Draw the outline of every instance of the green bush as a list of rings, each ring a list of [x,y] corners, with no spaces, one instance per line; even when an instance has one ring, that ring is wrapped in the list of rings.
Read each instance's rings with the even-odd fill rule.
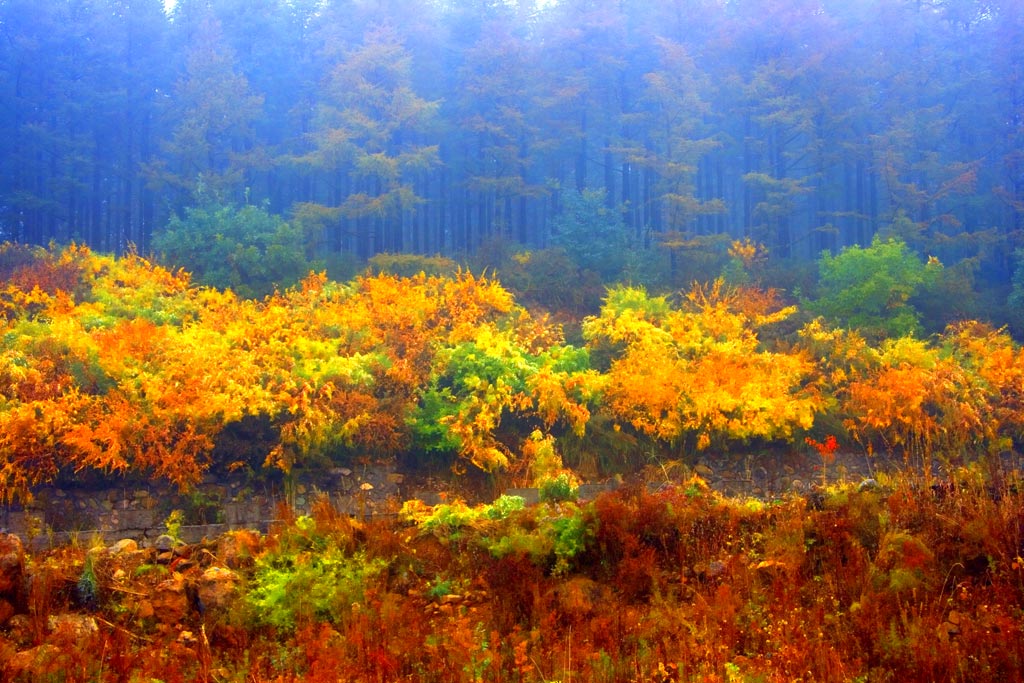
[[[490,505],[486,507],[485,514],[486,517],[493,520],[499,520],[506,519],[510,514],[525,509],[525,500],[522,496],[502,495]]]
[[[363,601],[368,583],[385,571],[387,564],[382,558],[369,559],[361,552],[348,555],[336,547],[328,547],[320,551],[281,555],[275,554],[261,557],[257,562],[251,585],[245,598],[252,620],[258,625],[274,627],[283,631],[292,631],[300,624],[315,621],[342,623],[354,603]]]
[[[554,575],[564,575],[570,571],[572,560],[585,550],[591,531],[577,509],[576,514],[557,517],[551,520],[547,532],[552,539],[555,562],[553,569]]]
[[[450,541],[458,540],[463,536],[465,529],[471,527],[481,519],[486,517],[486,508],[481,506],[470,507],[460,500],[449,504],[443,504],[435,506],[430,514],[418,522],[422,532],[433,534],[441,540]]]
[[[502,392],[527,393],[526,378],[531,369],[531,358],[520,349],[512,346],[497,349],[484,347],[474,342],[465,342],[453,348],[441,350],[435,363],[441,372],[432,375],[429,384],[421,394],[419,403],[411,412],[407,420],[417,448],[429,453],[449,453],[458,451],[464,444],[446,425],[449,421],[473,412],[482,401],[498,403]]]
[[[240,208],[210,205],[187,209],[184,217],[174,216],[166,228],[154,235],[153,249],[163,262],[190,271],[198,283],[219,288],[230,288],[243,298],[263,296],[294,285],[310,271],[310,265],[305,258],[302,231],[262,207],[246,206]]]
[[[499,558],[512,554],[521,554],[529,558],[532,563],[549,570],[555,575],[566,575],[572,568],[572,560],[584,551],[592,535],[592,531],[578,506],[571,502],[560,505],[546,504],[531,508],[532,516],[512,518],[509,523],[491,530],[492,534],[480,537],[479,542],[492,556]]]
[[[579,270],[578,265],[562,247],[531,251],[519,251],[497,269],[497,273],[504,285],[514,292],[518,300],[528,306],[539,306],[550,311],[565,311],[579,315],[597,312],[605,289],[599,274],[590,270]]]
[[[568,473],[563,471],[556,476],[544,480],[540,483],[539,490],[539,497],[541,501],[550,502],[555,502],[572,501],[576,500],[578,492],[578,487],[573,477]]]
[[[936,278],[941,267],[937,262],[925,264],[902,240],[896,238],[882,239],[876,236],[869,247],[848,247],[835,256],[825,253],[819,262],[818,298],[805,304],[811,312],[824,317],[847,329],[856,329],[869,339],[876,339],[914,334],[920,331],[920,314],[910,300]]]

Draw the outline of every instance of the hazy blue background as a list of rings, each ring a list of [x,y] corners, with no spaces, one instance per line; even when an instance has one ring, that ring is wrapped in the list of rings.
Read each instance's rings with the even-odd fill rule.
[[[977,258],[984,278],[1008,284],[1024,214],[1024,40],[1021,2],[957,0],[562,0],[556,3],[422,0],[181,0],[168,16],[161,0],[1,0],[0,10],[0,237],[34,243],[77,239],[103,250],[150,249],[153,237],[189,208],[255,205],[298,226],[308,254],[369,256],[382,250],[463,255],[498,240],[534,248],[555,244],[567,211],[607,212],[626,226],[632,248],[677,251],[706,235],[749,236],[765,244],[773,257],[803,259],[869,239],[892,224],[920,250],[946,259]]]

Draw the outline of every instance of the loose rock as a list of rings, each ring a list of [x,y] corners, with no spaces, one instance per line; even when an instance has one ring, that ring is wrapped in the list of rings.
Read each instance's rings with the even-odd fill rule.
[[[694,472],[703,478],[707,479],[714,476],[714,470],[705,464],[701,463],[694,466]]]
[[[123,554],[136,552],[138,549],[138,544],[134,539],[126,538],[118,541],[108,548],[109,555],[118,556]]]
[[[235,593],[238,581],[237,575],[230,569],[214,566],[206,569],[199,580],[198,591],[198,597],[200,609],[205,610],[219,609],[229,604]]]
[[[171,536],[166,534],[162,534],[156,538],[153,544],[154,549],[159,553],[168,552],[174,549],[180,542]]]

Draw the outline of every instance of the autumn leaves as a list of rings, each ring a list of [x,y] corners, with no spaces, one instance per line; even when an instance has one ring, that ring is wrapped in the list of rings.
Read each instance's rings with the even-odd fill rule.
[[[600,316],[586,321],[583,332],[591,345],[618,345],[607,376],[608,385],[605,400],[616,418],[629,423],[636,430],[663,442],[685,441],[702,450],[715,441],[790,438],[795,429],[809,429],[821,404],[818,394],[804,386],[813,368],[805,353],[768,349],[758,341],[757,328],[788,317],[795,309],[744,311],[744,292],[726,289],[720,281],[706,287],[695,285],[677,308],[664,297],[650,297],[641,289],[620,287],[610,291]]]
[[[288,470],[353,456],[389,457],[402,453],[451,459],[485,469],[528,470],[529,449],[522,444],[529,433],[582,438],[613,430],[646,447],[691,450],[761,441],[803,442],[817,424],[842,425],[841,444],[947,458],[1008,449],[1024,427],[1024,361],[1021,350],[1006,334],[975,323],[961,323],[930,342],[909,337],[870,343],[854,332],[829,328],[821,318],[804,323],[797,334],[762,333],[783,320],[792,330],[798,311],[781,305],[774,292],[710,283],[675,299],[621,284],[610,289],[600,313],[582,322],[582,343],[566,344],[559,327],[522,309],[496,280],[461,272],[449,277],[366,275],[343,285],[313,273],[299,287],[256,301],[192,285],[186,272],[170,272],[134,255],[115,260],[74,246],[59,253],[5,246],[1,255],[7,283],[0,295],[0,490],[8,501],[67,471],[133,472],[190,486],[212,466],[244,467],[229,450],[214,448],[224,427],[251,416],[271,424],[277,440],[268,449],[265,466]]]
[[[279,436],[264,464],[287,471],[301,463],[314,464],[348,453],[387,457],[405,449],[451,450],[484,469],[506,465],[512,449],[492,436],[506,411],[534,411],[528,387],[533,382],[547,403],[537,421],[548,424],[573,406],[560,400],[573,370],[561,356],[557,330],[530,317],[497,282],[465,272],[449,278],[366,276],[342,286],[313,273],[298,288],[257,301],[237,299],[232,293],[190,286],[187,274],[169,272],[134,255],[118,260],[75,247],[58,254],[9,246],[3,254],[11,272],[1,296],[3,346],[0,374],[0,489],[6,499],[27,495],[31,487],[66,471],[131,471],[165,478],[184,487],[196,482],[211,465],[214,446],[223,427],[252,415],[271,421]],[[63,263],[74,264],[72,275],[64,278]]]

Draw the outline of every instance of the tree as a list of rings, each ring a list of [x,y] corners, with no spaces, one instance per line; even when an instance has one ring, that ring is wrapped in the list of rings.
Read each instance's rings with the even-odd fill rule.
[[[766,245],[773,259],[814,259],[822,250],[867,243],[902,211],[921,231],[907,246],[944,258],[952,271],[965,256],[977,260],[978,281],[1003,288],[1010,280],[1024,203],[1021,199],[1021,8],[1010,1],[826,0],[562,0],[555,2],[484,0],[179,0],[168,16],[160,0],[3,0],[0,9],[0,230],[4,237],[39,244],[77,240],[108,251],[148,250],[150,233],[205,192],[218,204],[255,204],[297,219],[310,234],[308,257],[351,261],[381,252],[462,255],[507,239],[532,249],[548,247],[564,192],[603,188],[606,209],[621,209],[648,270],[675,286],[694,269],[691,245],[751,238]],[[664,279],[663,262],[676,271]]]
[[[437,165],[438,147],[423,142],[438,106],[421,98],[413,91],[410,58],[393,29],[381,27],[367,32],[362,44],[332,66],[325,82],[325,96],[312,137],[315,147],[307,158],[318,167],[338,173],[343,181],[338,193],[340,212],[357,230],[348,243],[365,256],[380,251],[399,251],[414,244],[412,219],[414,208],[424,200],[416,191],[416,177]]]
[[[626,266],[632,244],[631,236],[620,212],[605,207],[604,191],[586,190],[582,193],[570,192],[564,194],[561,213],[552,219],[552,242],[565,250],[568,256],[581,268],[596,272],[607,282],[616,281]]]
[[[202,201],[206,196],[225,202],[241,202],[247,200],[248,175],[259,156],[252,126],[260,114],[263,98],[250,92],[247,78],[238,72],[234,56],[225,44],[220,24],[212,12],[207,10],[192,19],[199,22],[187,40],[184,72],[175,85],[173,99],[166,113],[174,128],[162,145],[164,154],[149,161],[146,171],[152,185],[172,193],[172,205],[175,209]],[[187,27],[185,11],[178,7],[176,16],[183,24],[178,29]]]
[[[742,197],[739,202],[745,234],[767,245],[773,256],[788,258],[794,255],[794,248],[818,225],[812,216],[810,225],[801,217],[802,199],[809,193],[811,176],[821,170],[813,167],[819,142],[815,122],[818,106],[816,91],[828,79],[821,54],[830,49],[833,33],[829,16],[819,10],[819,3],[811,1],[746,0],[735,4],[722,28],[729,41],[734,41],[737,59],[725,78],[731,87],[719,91],[725,101],[717,105],[735,110],[729,121],[728,133],[741,156]]]
[[[1014,252],[1014,256],[1016,261],[1016,266],[1013,271],[1011,290],[1007,303],[1011,310],[1010,316],[1012,321],[1018,329],[1024,329],[1024,249],[1019,249]]]
[[[537,152],[547,141],[542,128],[535,123],[539,114],[537,84],[540,75],[532,48],[507,22],[490,21],[482,25],[477,43],[467,47],[459,74],[459,96],[452,104],[452,115],[458,122],[458,128],[468,133],[452,143],[447,151],[450,161],[465,177],[467,195],[465,211],[456,212],[455,221],[462,224],[458,243],[470,248],[493,236],[526,242],[532,235],[528,234],[528,201],[548,195],[548,189],[536,179]],[[475,215],[470,214],[472,204],[476,207]]]
[[[3,143],[4,182],[0,186],[0,220],[6,237],[45,245],[49,240],[84,240],[108,250],[124,250],[129,242],[144,242],[152,217],[152,199],[142,188],[137,165],[153,134],[145,125],[153,110],[157,90],[164,85],[158,60],[165,24],[159,0],[125,3],[115,0],[94,3],[64,0],[41,7],[32,3],[6,2],[0,8],[0,30],[5,34],[0,51],[0,85],[4,90],[1,126],[8,132]]]
[[[646,63],[638,46],[647,40],[637,41],[629,30],[628,3],[617,0],[568,0],[554,4],[540,24],[541,57],[547,73],[544,83],[548,119],[558,126],[555,138],[557,154],[551,162],[551,174],[561,186],[574,187],[578,193],[591,188],[603,187],[609,208],[627,201],[629,179],[618,175],[620,157],[614,148],[624,126],[622,115],[629,112],[635,95],[629,86],[633,78],[638,78]]]
[[[629,117],[636,129],[644,135],[643,141],[625,140],[621,149],[626,162],[648,172],[645,191],[652,219],[647,227],[655,232],[658,243],[669,250],[671,262],[670,280],[674,282],[677,269],[677,252],[696,232],[699,216],[725,211],[725,205],[721,198],[705,199],[699,196],[696,181],[701,160],[712,150],[719,146],[719,142],[707,130],[706,122],[711,112],[703,95],[710,85],[683,46],[661,38],[659,45],[661,56],[658,70],[644,74],[645,86],[640,99],[641,112]]]
[[[1018,51],[1013,50],[1010,46],[1024,39],[1024,12],[1017,3],[1003,1],[1000,5],[997,26],[997,35],[993,42],[998,52],[999,71],[1005,79],[999,92],[1002,108],[1008,115],[1003,117],[1005,149],[1004,154],[1005,182],[1000,193],[1010,207],[1012,219],[1010,223],[1016,231],[1020,231],[1024,223],[1024,155],[1024,117],[1020,114],[1024,106],[1024,89],[1021,85],[1021,75],[1024,71],[1024,59]]]

